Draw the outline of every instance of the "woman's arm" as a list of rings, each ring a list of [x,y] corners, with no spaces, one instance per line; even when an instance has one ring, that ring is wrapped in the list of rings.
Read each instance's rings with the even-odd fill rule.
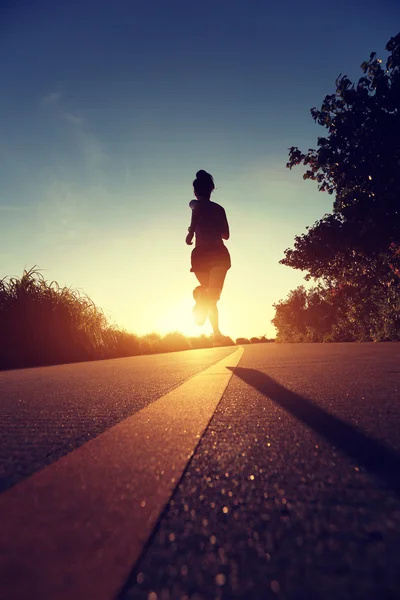
[[[225,210],[223,208],[222,232],[221,233],[222,240],[223,239],[228,240],[230,236],[229,224],[228,223]]]
[[[196,200],[192,200],[189,204],[190,208],[192,209],[191,222],[187,232],[189,232],[186,237],[186,244],[188,245],[192,245],[192,243],[195,231],[197,220],[197,212],[198,214],[197,202]]]

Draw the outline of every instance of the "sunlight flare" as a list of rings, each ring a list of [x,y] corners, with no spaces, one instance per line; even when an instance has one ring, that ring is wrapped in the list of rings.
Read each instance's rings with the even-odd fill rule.
[[[200,327],[194,323],[192,315],[192,310],[194,303],[191,297],[187,296],[175,304],[170,304],[161,312],[159,317],[156,321],[155,329],[163,335],[174,331],[178,331],[189,337],[196,336],[203,334],[210,335],[212,332],[211,325],[207,322],[204,326]]]

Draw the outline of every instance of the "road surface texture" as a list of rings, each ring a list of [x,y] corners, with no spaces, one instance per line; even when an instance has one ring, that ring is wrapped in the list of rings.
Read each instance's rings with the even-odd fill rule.
[[[16,483],[0,496],[0,564],[6,564],[0,597],[9,600],[60,598],[173,600],[244,599],[399,599],[400,587],[400,344],[323,344],[297,345],[259,344],[240,350],[229,348],[15,372],[0,374],[1,405],[6,407],[7,445],[0,455],[0,464],[7,482]],[[60,419],[69,433],[57,447],[55,431],[60,432]],[[43,450],[35,455],[35,444],[48,448],[49,461]],[[103,416],[100,429],[91,422]],[[39,409],[41,418],[32,427]]]
[[[207,352],[195,351],[101,361],[0,372],[0,414],[1,424],[0,447],[0,491],[3,491],[28,475],[66,454],[157,399],[230,353],[233,348],[217,348]]]

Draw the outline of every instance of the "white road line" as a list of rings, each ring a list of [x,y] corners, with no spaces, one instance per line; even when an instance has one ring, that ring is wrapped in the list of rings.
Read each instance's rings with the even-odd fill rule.
[[[0,496],[0,599],[5,600],[112,600],[121,588],[143,548],[206,428],[233,373],[226,368],[237,366],[244,349],[239,347],[235,352],[191,379],[153,403],[9,490]]]

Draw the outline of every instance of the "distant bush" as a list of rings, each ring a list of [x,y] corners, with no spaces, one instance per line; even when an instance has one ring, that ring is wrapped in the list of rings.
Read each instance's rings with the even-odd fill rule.
[[[223,344],[227,346],[231,345],[235,345],[235,343],[231,337],[227,336],[225,336],[225,344]]]
[[[261,337],[259,341],[261,342],[259,343],[271,343],[275,342],[275,339],[273,338],[267,338],[265,335]]]
[[[159,341],[158,348],[158,352],[171,352],[191,349],[192,347],[190,341],[180,332],[172,332],[167,334]]]
[[[253,344],[266,343],[274,342],[276,340],[272,338],[268,339],[265,335],[259,338],[257,337],[251,337],[250,339],[246,338],[237,338],[236,340],[236,344],[239,345]]]
[[[161,339],[161,335],[157,333],[153,332],[140,338],[141,348],[141,354],[148,354],[157,353],[158,349]]]
[[[109,336],[110,341],[108,346],[113,356],[118,357],[130,356],[142,354],[144,349],[144,344],[141,338],[124,330],[110,329],[105,332],[105,336]]]
[[[400,341],[400,285],[395,282],[390,286],[384,286],[378,282],[366,290],[360,286],[342,285],[335,288],[326,288],[321,285],[307,290],[301,286],[290,292],[287,298],[275,304],[275,316],[272,321],[277,330],[277,342],[359,342]]]
[[[195,337],[190,337],[188,338],[190,342],[192,348],[195,349],[209,348],[213,346],[213,336],[207,336],[203,334],[202,335]]]

